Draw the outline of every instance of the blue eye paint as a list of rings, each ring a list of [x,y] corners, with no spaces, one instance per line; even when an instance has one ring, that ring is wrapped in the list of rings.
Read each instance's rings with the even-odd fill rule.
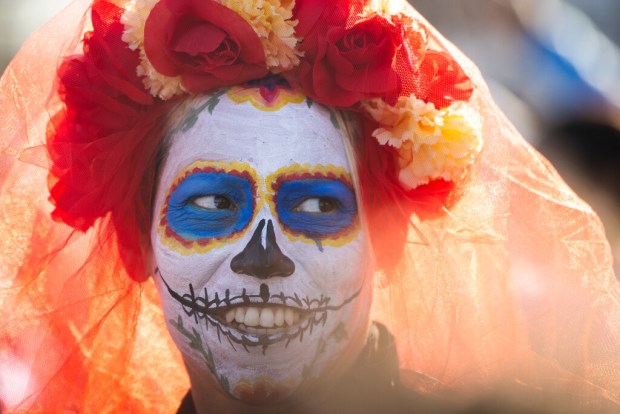
[[[244,229],[249,223],[253,215],[254,205],[254,186],[248,179],[228,173],[210,171],[212,172],[196,172],[186,178],[175,187],[168,198],[166,217],[168,225],[175,233],[187,240],[195,240],[227,237]],[[212,209],[202,208],[192,202],[198,198],[211,195],[222,196],[231,201],[227,209]]]
[[[288,230],[294,233],[301,234],[308,238],[318,240],[329,237],[336,237],[355,223],[357,215],[357,207],[355,195],[352,189],[340,180],[318,178],[320,179],[301,179],[282,182],[278,187],[275,201],[277,213],[280,221]],[[321,198],[329,200],[334,207],[331,211],[321,212],[311,212],[301,211],[297,208],[307,200],[312,198]]]

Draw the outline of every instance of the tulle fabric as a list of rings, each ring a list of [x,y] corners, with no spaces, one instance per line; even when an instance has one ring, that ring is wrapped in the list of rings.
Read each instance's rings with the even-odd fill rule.
[[[448,193],[441,187],[431,196],[412,199],[396,187],[363,189],[364,207],[378,258],[390,258],[376,275],[373,314],[396,338],[403,384],[418,392],[457,395],[473,399],[493,391],[536,392],[570,401],[593,410],[620,408],[620,289],[612,271],[611,253],[600,222],[591,209],[574,195],[548,163],[529,146],[495,106],[477,68],[428,25],[432,42],[454,55],[478,88],[478,107],[483,117],[485,149],[465,180]],[[189,385],[181,359],[167,334],[152,281],[137,282],[121,258],[120,243],[107,215],[85,234],[51,220],[45,138],[51,116],[60,110],[55,73],[62,57],[80,50],[79,40],[88,25],[88,1],[78,0],[40,30],[26,44],[5,73],[0,84],[0,170],[0,321],[0,395],[7,412],[174,413]],[[367,146],[360,154],[361,184],[386,181],[377,175],[389,167],[389,161],[373,155],[377,149]],[[425,214],[402,214],[413,209]]]

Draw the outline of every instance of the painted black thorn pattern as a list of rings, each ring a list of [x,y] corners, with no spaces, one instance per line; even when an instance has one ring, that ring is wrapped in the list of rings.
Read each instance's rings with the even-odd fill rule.
[[[209,293],[207,289],[203,288],[204,296],[196,296],[194,287],[191,283],[187,286],[189,293],[181,295],[171,288],[158,268],[156,272],[160,276],[172,298],[180,304],[185,314],[196,322],[197,324],[204,319],[206,331],[210,326],[216,329],[219,343],[223,334],[233,349],[237,350],[234,344],[241,345],[248,353],[250,347],[261,346],[264,354],[268,347],[278,342],[285,341],[285,348],[289,345],[291,341],[298,338],[302,342],[306,331],[311,335],[317,325],[325,326],[329,311],[339,310],[358,296],[361,289],[337,306],[330,306],[331,297],[321,295],[319,299],[301,298],[296,292],[292,297],[281,293],[269,295],[269,287],[261,283],[258,294],[248,294],[247,289],[243,288],[241,295],[231,297],[230,289],[226,290],[222,299],[218,293],[213,294],[213,299],[209,299]],[[223,305],[228,306],[242,304],[267,303],[269,299],[274,303],[285,305],[292,303],[298,305],[301,310],[311,313],[295,330],[291,330],[269,336],[263,335],[256,336],[240,333],[236,329],[225,326],[214,316],[214,312],[220,309]]]
[[[270,297],[269,289],[268,285],[267,285],[263,283],[260,286],[260,296],[264,303],[267,303]]]

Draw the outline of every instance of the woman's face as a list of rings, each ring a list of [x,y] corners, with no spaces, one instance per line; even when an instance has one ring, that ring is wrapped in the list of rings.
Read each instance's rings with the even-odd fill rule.
[[[228,395],[247,402],[275,402],[338,373],[350,365],[363,346],[368,327],[371,275],[367,239],[359,217],[352,172],[345,150],[342,133],[330,111],[276,87],[275,91],[233,88],[227,93],[205,97],[186,110],[171,134],[169,151],[161,172],[156,198],[152,230],[152,245],[157,268],[155,277],[171,335],[184,356],[194,387],[197,380],[215,383]],[[257,108],[262,103],[272,106]]]

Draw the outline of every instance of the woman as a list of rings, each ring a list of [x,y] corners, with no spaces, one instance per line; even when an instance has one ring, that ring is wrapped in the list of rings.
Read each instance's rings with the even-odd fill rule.
[[[477,70],[405,4],[349,1],[271,1],[258,8],[248,2],[181,0],[111,2],[93,1],[91,18],[79,20],[87,5],[77,2],[33,40],[3,78],[4,123],[12,132],[3,141],[3,263],[9,276],[4,282],[2,348],[5,367],[27,367],[29,380],[8,395],[16,412],[38,408],[52,412],[174,412],[190,387],[196,410],[247,408],[247,404],[316,411],[336,395],[368,395],[376,383],[360,385],[350,378],[373,378],[373,356],[385,355],[394,366],[376,384],[388,384],[390,400],[418,392],[476,397],[492,390],[540,390],[563,395],[577,406],[607,408],[618,405],[618,290],[603,232],[595,215],[567,189],[550,167],[526,145],[493,104]],[[31,54],[70,26],[76,29],[60,54],[47,49],[41,71]],[[182,355],[187,372],[162,331],[165,322]],[[63,56],[57,79],[49,72]],[[42,130],[47,126],[46,149],[40,146]],[[389,351],[393,334],[397,355]],[[156,302],[162,302],[166,323]]]
[[[197,99],[174,114],[177,119],[167,140],[155,197],[152,233],[155,278],[171,333],[184,358],[192,386],[194,401],[207,410],[221,394],[248,403],[279,403],[302,393],[320,378],[322,385],[351,367],[367,341],[372,282],[369,242],[360,224],[351,169],[339,124],[332,124],[330,111],[313,103],[309,108],[305,98],[280,79],[272,78],[255,83],[266,85],[237,87],[220,96],[215,104],[212,95]]]

